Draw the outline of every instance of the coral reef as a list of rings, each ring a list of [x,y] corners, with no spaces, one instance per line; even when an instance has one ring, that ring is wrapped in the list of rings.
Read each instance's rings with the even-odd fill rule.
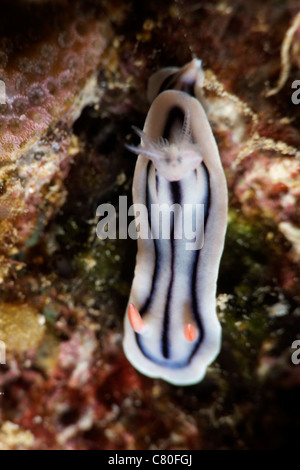
[[[78,3],[73,11],[66,7],[54,10],[52,5],[47,5],[43,8],[18,6],[20,19],[14,21],[16,5],[8,4],[2,7],[5,12],[5,19],[0,26],[0,78],[5,85],[6,102],[0,106],[0,169],[1,189],[0,204],[1,208],[0,231],[2,266],[2,276],[8,272],[9,263],[5,263],[5,257],[9,257],[26,240],[36,224],[41,228],[47,221],[52,212],[53,197],[57,206],[64,201],[62,182],[77,143],[72,138],[71,127],[83,107],[97,99],[97,82],[95,74],[99,66],[104,49],[109,37],[108,27],[104,32],[101,27],[101,18],[94,17],[91,11],[85,12]],[[44,20],[50,13],[54,19],[51,23]]]
[[[26,304],[1,303],[0,306],[0,321],[1,339],[9,350],[20,352],[38,348],[43,339],[44,333],[44,329],[45,317]]]
[[[5,13],[1,22],[0,78],[6,82],[7,105],[0,105],[0,264],[1,268],[0,339],[6,343],[6,364],[0,364],[0,449],[296,449],[300,426],[298,407],[300,366],[291,362],[292,344],[300,336],[299,257],[299,189],[300,107],[291,103],[292,82],[299,78],[299,2],[294,0],[258,2],[229,1],[118,1],[94,0],[58,1],[16,0],[2,3]],[[134,139],[130,125],[142,126],[148,107],[145,90],[149,75],[163,66],[186,64],[194,55],[203,59],[205,80],[202,99],[217,140],[229,187],[230,218],[218,285],[218,313],[223,329],[223,349],[202,382],[192,387],[177,387],[144,377],[131,367],[123,354],[121,344],[123,317],[134,269],[135,243],[130,240],[98,240],[95,233],[97,205],[103,202],[117,203],[119,195],[130,195],[135,159],[123,146]]]
[[[98,65],[105,45],[105,40],[100,31],[100,22],[89,15],[80,15],[80,18],[71,16],[68,11],[60,14],[56,21],[48,25],[43,23],[43,31],[36,31],[36,24],[37,18],[31,19],[32,25],[27,23],[27,43],[21,35],[21,31],[10,39],[4,25],[1,41],[1,79],[6,85],[6,103],[1,106],[0,147],[1,163],[14,162],[22,148],[22,154],[48,129],[49,125],[59,120],[74,103],[74,99],[82,90],[88,78]],[[29,20],[28,12],[23,21]]]

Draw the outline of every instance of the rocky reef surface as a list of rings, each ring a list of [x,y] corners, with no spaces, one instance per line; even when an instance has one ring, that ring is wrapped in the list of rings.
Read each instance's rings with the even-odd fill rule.
[[[6,102],[0,105],[0,340],[6,345],[6,364],[0,364],[0,449],[296,449],[300,426],[299,404],[300,366],[291,362],[293,341],[300,339],[300,129],[300,105],[292,103],[293,82],[300,79],[300,2],[296,0],[244,2],[240,0],[147,2],[92,0],[1,1],[0,40],[0,78],[6,85]],[[142,127],[148,108],[146,89],[148,77],[160,67],[184,65],[194,57],[202,58],[205,72],[204,93],[205,105],[220,151],[229,189],[229,223],[218,283],[218,313],[223,329],[222,351],[202,382],[190,387],[178,387],[142,376],[128,363],[122,350],[122,322],[134,269],[135,242],[131,240],[99,240],[96,235],[96,207],[104,201],[117,205],[120,194],[130,197],[135,158],[123,146],[133,139],[131,124]]]

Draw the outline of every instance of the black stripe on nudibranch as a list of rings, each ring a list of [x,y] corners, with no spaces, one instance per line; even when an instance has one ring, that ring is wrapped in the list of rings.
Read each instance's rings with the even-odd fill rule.
[[[199,331],[199,336],[197,341],[190,355],[188,362],[190,362],[194,355],[197,351],[201,343],[204,339],[205,334],[201,318],[201,312],[199,309],[197,293],[197,279],[198,267],[200,256],[200,250],[195,250],[195,257],[193,265],[192,275],[191,290],[190,294],[191,296],[191,304],[193,317],[195,321]]]
[[[208,218],[210,206],[211,193],[210,186],[210,179],[208,170],[205,164],[202,161],[202,168],[204,169],[206,177],[207,183],[207,188],[208,192],[207,197],[207,203],[205,204],[204,211],[204,234],[205,232],[205,226]]]
[[[159,94],[164,91],[172,89],[177,82],[178,82],[178,78],[179,76],[177,72],[173,72],[175,73],[167,77],[162,83],[157,94]],[[186,92],[188,94],[194,97],[195,95],[194,89],[195,85],[195,81],[187,83],[188,82],[181,82],[181,86],[179,87],[180,91]]]
[[[174,214],[172,211],[171,214],[172,218],[170,234],[171,256],[171,264],[170,268],[171,272],[170,282],[169,283],[166,304],[164,312],[163,330],[162,339],[162,353],[167,360],[170,356],[169,335],[170,304],[172,297],[172,291],[175,273],[174,271],[174,267],[176,252],[175,254],[174,235]],[[169,185],[170,190],[172,199],[172,204],[181,204],[181,189],[180,182],[170,182]]]
[[[201,313],[198,300],[197,281],[197,275],[199,271],[199,264],[201,261],[201,250],[195,250],[195,257],[193,265],[192,277],[191,288],[191,300],[192,310],[193,316],[199,330],[199,337],[192,352],[190,356],[189,361],[190,362],[197,351],[200,345],[203,341],[205,337],[205,330],[201,318]],[[210,202],[211,195],[210,186],[210,181],[209,174],[207,168],[203,162],[202,164],[206,175],[208,192],[207,197],[206,203],[204,209],[204,236],[205,238],[206,226],[209,214]]]
[[[157,94],[159,94],[164,91],[167,90],[168,90],[173,88],[174,83],[176,83],[176,77],[177,73],[176,72],[170,76],[167,77],[162,83]]]
[[[172,197],[172,204],[180,204],[181,206],[182,198],[182,191],[180,181],[172,181],[174,182],[170,182],[170,189]]]
[[[179,123],[181,128],[183,126],[184,118],[184,113],[181,108],[180,108],[176,106],[171,109],[171,110],[168,116],[168,118],[165,127],[163,137],[165,139],[170,140],[170,137],[172,128],[174,128],[174,124],[177,122]]]
[[[152,279],[152,283],[150,293],[140,311],[141,317],[148,310],[155,292],[155,288],[157,283],[157,279],[159,274],[160,266],[159,252],[157,243],[155,239],[153,239],[154,251],[155,256],[154,263],[154,270]],[[148,182],[150,170],[153,165],[150,160],[147,166],[147,174],[146,179],[147,183],[146,192],[146,204],[148,216],[148,222],[150,233],[152,233],[151,228],[152,228],[151,219],[151,199]],[[156,184],[158,189],[158,179],[156,175]],[[139,339],[137,335],[137,340]]]

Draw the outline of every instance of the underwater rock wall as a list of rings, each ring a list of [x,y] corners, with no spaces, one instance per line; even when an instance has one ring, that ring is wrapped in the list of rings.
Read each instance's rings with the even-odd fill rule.
[[[300,28],[298,22],[300,3],[296,0],[259,2],[225,1],[112,2],[102,1],[19,1],[1,2],[0,41],[0,78],[6,85],[7,103],[0,106],[0,340],[6,343],[6,364],[0,365],[0,449],[258,449],[295,448],[300,427],[298,408],[300,365],[292,364],[292,344],[300,335],[299,259],[300,234],[299,217],[300,187],[299,156],[300,140],[300,105],[292,103],[292,82],[300,80],[299,61]],[[146,87],[149,76],[160,67],[184,65],[194,57],[202,58],[205,77],[203,96],[205,107],[218,144],[228,184],[230,210],[227,237],[218,281],[218,313],[223,329],[223,348],[202,382],[192,387],[177,387],[142,376],[125,359],[121,345],[123,318],[134,270],[135,244],[132,240],[97,240],[95,210],[102,201],[117,204],[119,195],[130,196],[135,160],[123,146],[133,139],[131,124],[141,127],[148,109]],[[285,39],[294,26],[290,42]]]

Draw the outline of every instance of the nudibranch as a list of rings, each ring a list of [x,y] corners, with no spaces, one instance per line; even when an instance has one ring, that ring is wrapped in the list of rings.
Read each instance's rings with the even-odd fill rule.
[[[135,129],[141,139],[140,147],[128,147],[138,155],[133,182],[133,202],[137,205],[141,204],[146,207],[148,216],[138,222],[145,225],[149,237],[139,237],[135,271],[124,323],[125,331],[123,345],[126,356],[135,368],[149,377],[162,379],[176,385],[189,385],[199,382],[205,374],[207,368],[219,353],[221,342],[221,329],[216,312],[216,285],[220,260],[223,249],[227,219],[227,186],[217,146],[209,123],[204,110],[197,97],[196,88],[202,84],[203,74],[200,60],[194,60],[182,69],[168,68],[156,73],[149,81],[148,97],[153,100],[146,119],[143,131]],[[192,243],[185,233],[180,237],[174,236],[182,219],[177,219],[175,212],[170,218],[170,238],[162,237],[158,219],[153,217],[151,209],[153,205],[172,207],[189,207],[183,214],[201,235],[202,243]],[[203,223],[199,223],[196,214],[198,206],[203,208]]]

